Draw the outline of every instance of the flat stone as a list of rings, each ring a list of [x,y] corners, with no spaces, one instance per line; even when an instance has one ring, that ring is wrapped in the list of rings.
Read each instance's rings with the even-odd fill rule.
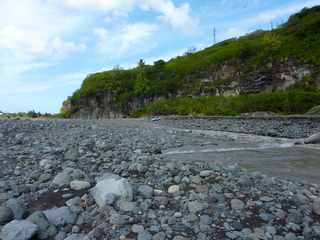
[[[89,240],[89,239],[86,235],[82,234],[73,234],[64,239],[65,240]]]
[[[38,230],[38,226],[26,220],[14,220],[4,226],[2,230],[0,235],[1,239],[6,240],[28,240],[35,236]]]
[[[136,204],[135,202],[131,202],[124,200],[119,199],[121,200],[117,201],[117,204],[120,210],[126,212],[134,212],[137,208]]]
[[[242,210],[245,206],[245,205],[241,200],[237,199],[232,199],[231,202],[231,208],[234,210]]]
[[[209,170],[203,170],[205,171],[201,171],[199,175],[201,176],[199,177],[210,177],[208,176],[212,175],[213,171]]]
[[[86,181],[74,180],[70,182],[70,187],[72,190],[76,190],[77,191],[87,189],[91,187],[89,186],[91,186],[89,182]]]
[[[191,213],[196,213],[201,211],[207,208],[208,206],[208,204],[206,203],[202,203],[198,201],[192,201],[188,203],[188,208]]]
[[[149,232],[145,231],[141,232],[139,232],[138,235],[137,240],[152,240],[152,236]]]
[[[138,233],[143,232],[144,231],[144,227],[142,225],[134,224],[131,229],[133,231],[131,232]]]

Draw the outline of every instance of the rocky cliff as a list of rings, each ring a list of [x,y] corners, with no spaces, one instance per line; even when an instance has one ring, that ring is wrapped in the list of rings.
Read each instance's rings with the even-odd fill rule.
[[[182,96],[222,96],[239,95],[269,91],[284,90],[299,85],[312,89],[320,87],[320,31],[320,6],[309,9],[305,9],[301,12],[292,16],[287,23],[272,31],[258,31],[237,39],[230,39],[195,53],[189,53],[166,62],[160,60],[151,65],[146,65],[141,60],[136,68],[127,70],[115,69],[90,75],[86,78],[81,87],[64,104],[62,111],[72,118],[112,118],[128,116],[138,109],[156,100],[163,98],[170,98]]]

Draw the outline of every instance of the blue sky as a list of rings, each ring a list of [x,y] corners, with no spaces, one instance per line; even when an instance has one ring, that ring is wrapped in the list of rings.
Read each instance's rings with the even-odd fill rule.
[[[0,111],[13,112],[34,110],[53,113],[58,112],[63,100],[72,94],[81,84],[86,75],[93,72],[110,69],[117,65],[125,68],[134,67],[140,58],[144,59],[149,63],[161,58],[166,60],[177,55],[183,54],[189,47],[204,48],[212,44],[213,40],[213,28],[216,28],[218,41],[248,33],[258,29],[270,29],[272,23],[275,26],[284,22],[289,16],[305,7],[309,7],[320,4],[320,0],[20,0],[18,4],[11,0],[0,0]]]

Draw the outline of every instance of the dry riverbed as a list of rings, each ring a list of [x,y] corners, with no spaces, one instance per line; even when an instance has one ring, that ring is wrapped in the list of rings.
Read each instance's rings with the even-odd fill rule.
[[[313,120],[309,123],[301,123],[289,122],[284,130],[276,120],[267,128],[267,124],[248,123],[243,120],[243,124],[230,121],[213,124],[207,120],[162,120],[156,124],[141,120],[84,121],[77,120],[33,121],[22,121],[2,120],[0,124],[0,193],[0,237],[5,240],[18,239],[66,239],[70,240],[93,239],[185,240],[192,239],[320,239],[320,194],[318,185],[311,182],[317,182],[319,177],[308,178],[304,168],[318,170],[319,166],[315,159],[319,154],[318,146],[294,146],[292,138],[301,138],[319,130],[318,120]],[[247,133],[258,133],[252,129],[274,129],[275,125],[284,132],[275,136],[279,138],[211,131],[220,130]],[[301,150],[310,158],[311,168],[308,161],[300,165],[282,164],[295,155],[302,156]],[[282,171],[286,173],[286,167],[297,170],[292,174],[278,174]],[[241,124],[243,128],[236,131]],[[303,159],[295,159],[296,163]]]

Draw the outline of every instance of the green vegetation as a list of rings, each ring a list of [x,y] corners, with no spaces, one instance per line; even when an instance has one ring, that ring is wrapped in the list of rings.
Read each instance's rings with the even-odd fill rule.
[[[292,90],[275,92],[254,94],[225,97],[221,96],[205,97],[181,97],[172,99],[162,100],[155,102],[135,113],[135,116],[158,115],[174,115],[215,116],[221,115],[226,116],[233,116],[249,112],[265,111],[283,114],[304,114],[311,108],[320,104],[320,91],[307,91],[299,89],[294,89]]]
[[[320,67],[320,6],[309,9],[305,9],[291,17],[287,23],[271,31],[257,31],[251,34],[235,39],[230,39],[214,45],[198,52],[190,51],[183,56],[176,57],[167,62],[160,60],[151,65],[147,65],[141,60],[136,68],[125,70],[118,67],[112,70],[89,75],[84,81],[80,89],[75,92],[68,100],[73,103],[84,97],[95,96],[100,93],[111,93],[116,103],[121,110],[130,102],[138,98],[149,97],[160,97],[169,98],[181,93],[185,96],[191,95],[195,96],[201,94],[201,72],[205,71],[209,73],[214,72],[226,63],[230,63],[236,68],[245,73],[249,73],[261,66],[265,66],[268,62],[281,62],[291,59],[300,63]],[[179,114],[185,114],[195,112],[206,114],[225,114],[232,115],[244,110],[249,111],[249,107],[252,97],[241,96],[236,98],[198,98],[194,99],[186,98],[178,98],[174,100],[163,101],[153,104],[150,108],[157,106],[160,110],[160,104],[168,104],[172,107],[166,107],[165,113],[172,111]],[[287,113],[293,112],[285,100],[287,95],[294,100],[292,92],[260,95],[259,99],[265,97],[280,98],[283,100],[274,107],[271,99],[269,104],[270,108]],[[218,86],[229,80],[218,80],[213,82],[209,89],[213,94]],[[211,104],[204,110],[196,109],[198,103],[203,109],[205,104]],[[303,110],[299,107],[293,106],[299,113]],[[196,105],[188,108],[187,101]],[[256,110],[261,109],[263,104],[259,106],[258,101]],[[64,116],[69,116],[70,112],[64,112]],[[312,78],[307,84],[312,86]],[[233,105],[237,110],[230,110]],[[281,109],[280,103],[285,104]],[[307,92],[304,97],[310,96]]]

